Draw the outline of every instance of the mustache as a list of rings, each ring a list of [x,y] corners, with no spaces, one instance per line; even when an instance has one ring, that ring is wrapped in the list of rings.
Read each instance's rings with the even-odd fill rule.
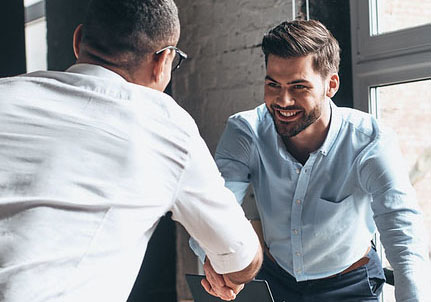
[[[271,104],[271,108],[274,110],[278,109],[279,110],[303,110],[303,108],[299,106],[295,105],[290,106],[282,107],[278,105],[273,104],[272,106]]]

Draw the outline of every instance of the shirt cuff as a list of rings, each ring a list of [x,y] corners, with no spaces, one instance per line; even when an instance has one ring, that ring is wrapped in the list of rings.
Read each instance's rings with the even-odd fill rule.
[[[192,250],[199,259],[203,265],[206,255],[205,251],[204,251],[193,237],[190,237],[189,241],[189,245]]]
[[[247,239],[242,241],[236,245],[232,252],[221,254],[211,253],[209,250],[207,253],[207,257],[211,260],[211,264],[215,271],[219,274],[225,274],[234,272],[238,272],[244,269],[252,262],[258,251],[260,244],[257,236],[254,230]]]

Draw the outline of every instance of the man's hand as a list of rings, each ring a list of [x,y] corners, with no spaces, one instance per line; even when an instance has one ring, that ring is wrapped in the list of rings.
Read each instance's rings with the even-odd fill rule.
[[[258,272],[261,266],[263,259],[262,247],[259,245],[255,256],[248,266],[241,270],[236,272],[227,273],[222,275],[217,273],[212,266],[209,259],[205,257],[205,262],[203,267],[207,278],[202,280],[201,284],[209,294],[220,298],[227,301],[235,300],[237,294],[244,288],[244,284],[252,280]]]
[[[227,301],[235,300],[237,294],[244,288],[244,284],[235,284],[231,282],[229,278],[223,275],[218,274],[213,268],[208,258],[206,258],[203,267],[205,272],[206,278],[202,280],[201,284],[209,294],[213,295]]]

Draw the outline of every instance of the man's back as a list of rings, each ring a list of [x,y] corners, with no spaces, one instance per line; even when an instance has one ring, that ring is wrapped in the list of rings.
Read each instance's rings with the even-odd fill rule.
[[[69,73],[45,72],[0,80],[0,301],[84,301],[85,297],[94,297],[95,301],[125,301],[140,265],[149,238],[159,218],[172,206],[180,177],[186,163],[190,134],[196,130],[192,119],[169,97],[154,90],[128,83],[116,74],[100,67],[88,65],[75,65]]]

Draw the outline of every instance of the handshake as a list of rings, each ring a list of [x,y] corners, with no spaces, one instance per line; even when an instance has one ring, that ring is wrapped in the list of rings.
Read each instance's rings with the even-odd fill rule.
[[[210,260],[206,257],[203,266],[206,278],[202,279],[201,284],[209,294],[220,298],[227,301],[234,300],[239,292],[244,288],[244,284],[252,280],[260,269],[262,263],[263,257],[261,248],[259,248],[252,262],[244,269],[238,272],[234,272],[225,274],[218,274],[212,266]]]

